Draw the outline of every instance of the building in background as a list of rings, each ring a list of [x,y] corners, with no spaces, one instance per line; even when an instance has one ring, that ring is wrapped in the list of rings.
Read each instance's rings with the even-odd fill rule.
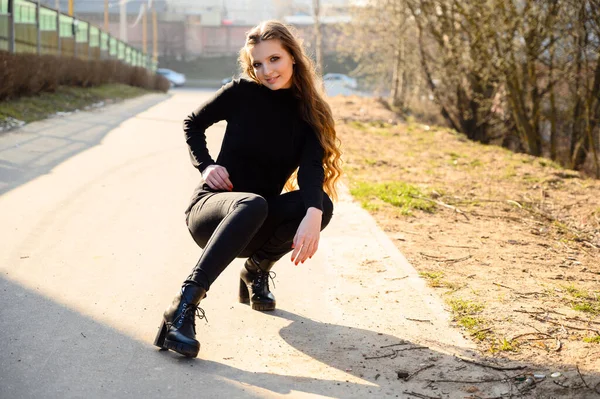
[[[314,39],[313,22],[313,0],[232,0],[128,0],[126,4],[126,25],[125,30],[128,43],[137,48],[142,49],[143,26],[141,18],[142,5],[154,7],[158,13],[158,47],[159,57],[181,60],[193,59],[202,56],[235,55],[244,44],[246,32],[261,21],[271,19],[278,19],[296,27],[306,46],[310,50]],[[334,52],[336,43],[340,35],[339,25],[350,21],[349,8],[355,0],[320,0],[325,53]],[[74,0],[74,16],[90,22],[99,27],[104,28],[104,0]],[[120,0],[109,0],[109,32],[116,37],[120,37]],[[68,0],[41,0],[42,4],[65,11],[68,9]],[[147,50],[152,51],[152,29],[151,18],[147,18]]]

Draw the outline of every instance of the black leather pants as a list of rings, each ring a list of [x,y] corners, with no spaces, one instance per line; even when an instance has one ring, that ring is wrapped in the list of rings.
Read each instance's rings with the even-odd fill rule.
[[[228,265],[237,257],[247,257],[254,256],[255,259],[277,261],[292,250],[291,246],[298,227],[307,212],[299,191],[293,191],[279,196],[268,201],[256,194],[236,192],[207,192],[191,209],[187,219],[188,228],[195,241],[204,251],[186,282],[193,282],[208,290],[210,286]],[[327,226],[333,214],[333,205],[326,193],[323,198],[323,213],[321,231]]]

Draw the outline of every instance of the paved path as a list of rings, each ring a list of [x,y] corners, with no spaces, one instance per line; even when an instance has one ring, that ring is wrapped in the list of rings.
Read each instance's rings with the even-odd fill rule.
[[[294,398],[331,397],[335,398],[402,397],[405,389],[424,393],[424,382],[399,382],[397,370],[414,371],[429,362],[450,370],[461,365],[448,353],[462,353],[470,346],[458,333],[448,328],[447,316],[437,298],[369,216],[344,193],[315,257],[307,264],[296,267],[286,259],[276,266],[277,312],[259,313],[235,301],[241,260],[236,260],[213,286],[203,305],[210,323],[198,322],[197,330],[202,346],[198,359],[186,359],[174,353],[159,351],[151,345],[164,310],[200,254],[186,229],[183,212],[199,175],[190,165],[181,127],[184,116],[209,95],[209,91],[182,90],[170,95],[150,95],[93,111],[31,124],[19,130],[0,135],[0,398],[272,398],[286,396]],[[211,151],[217,151],[224,124],[217,124],[209,130]],[[398,352],[398,356],[367,359],[419,344],[431,349]],[[449,391],[444,397],[465,397]]]

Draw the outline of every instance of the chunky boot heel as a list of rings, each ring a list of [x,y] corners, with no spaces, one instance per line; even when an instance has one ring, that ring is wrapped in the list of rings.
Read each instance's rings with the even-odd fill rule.
[[[200,286],[192,285],[185,285],[174,299],[172,305],[165,311],[162,324],[155,340],[155,345],[163,348],[172,350],[188,357],[196,357],[200,348],[200,343],[196,340],[195,317],[207,320],[203,310],[198,307],[200,300],[206,296],[206,290]]]
[[[239,292],[239,302],[242,303],[248,303],[250,302],[250,298],[248,288],[244,280],[240,279]]]
[[[165,342],[165,347],[187,357],[197,357],[200,349],[200,345],[198,342],[194,343],[195,342],[185,343],[176,341],[172,341],[167,339]]]
[[[167,324],[165,320],[163,320],[163,321],[156,336],[154,343],[154,345],[161,348],[162,349],[167,349],[164,344],[166,336],[168,329]]]
[[[275,262],[269,260],[258,263],[251,257],[245,263],[245,265],[240,274],[240,285],[239,294],[240,302],[245,303],[250,303],[252,309],[262,311],[271,311],[276,309],[276,301],[274,295],[270,292],[269,285],[269,278],[272,279],[275,273],[269,271]]]

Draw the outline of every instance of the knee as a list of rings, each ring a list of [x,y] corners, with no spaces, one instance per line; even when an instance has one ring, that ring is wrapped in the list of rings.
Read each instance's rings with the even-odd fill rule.
[[[235,206],[237,208],[241,206],[245,209],[247,213],[251,214],[257,218],[257,220],[264,221],[268,214],[268,203],[262,196],[254,194],[249,194],[235,203]]]
[[[323,208],[322,225],[322,229],[324,229],[329,223],[333,215],[333,210],[334,206],[332,201],[329,196],[325,193],[324,192],[323,199]]]

